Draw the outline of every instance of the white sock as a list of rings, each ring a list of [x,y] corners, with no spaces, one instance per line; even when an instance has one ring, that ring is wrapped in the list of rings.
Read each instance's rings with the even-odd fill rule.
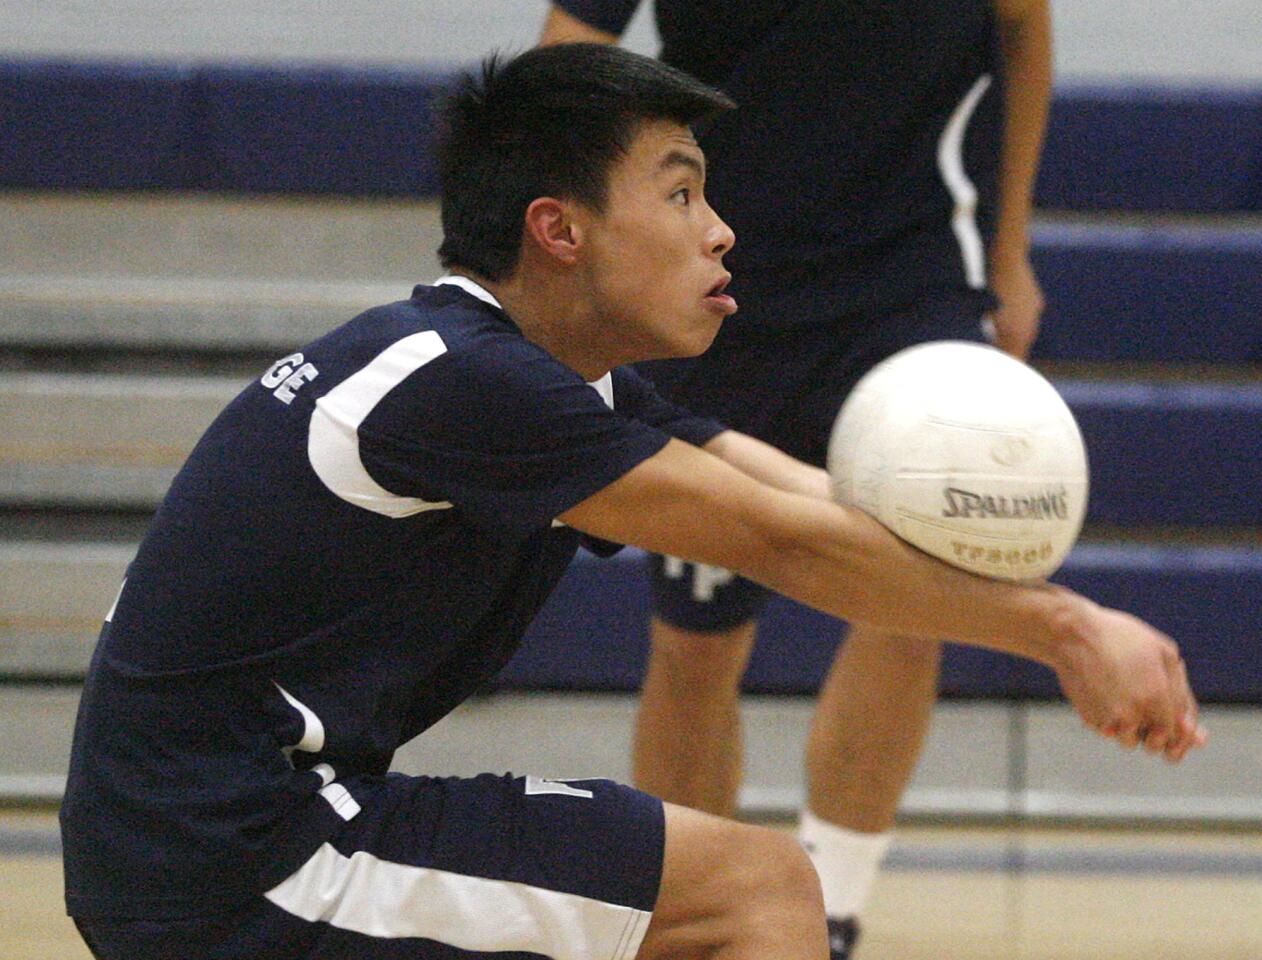
[[[892,831],[869,833],[855,831],[824,821],[803,808],[798,830],[798,839],[810,857],[820,877],[826,913],[829,917],[838,918],[860,915],[867,903],[879,867],[892,840]]]

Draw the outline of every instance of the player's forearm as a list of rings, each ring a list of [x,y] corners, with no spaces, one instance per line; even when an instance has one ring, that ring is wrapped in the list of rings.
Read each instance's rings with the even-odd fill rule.
[[[779,506],[778,530],[769,536],[770,547],[763,556],[752,559],[746,574],[795,599],[848,620],[863,623],[893,633],[953,640],[1027,657],[1054,667],[1061,665],[1081,637],[1078,632],[1080,615],[1087,600],[1055,587],[1021,585],[980,578],[948,566],[908,546],[863,512],[795,497]]]
[[[1001,42],[1004,56],[1006,124],[1001,156],[999,214],[996,234],[991,251],[992,261],[1025,257],[1028,252],[1028,228],[1033,202],[1033,194],[1046,127],[1052,87],[1052,28],[1047,0],[1001,0],[997,4]]]
[[[614,44],[618,42],[618,36],[596,28],[589,25],[556,6],[552,6],[549,10],[539,42],[540,46],[564,43],[575,43],[580,42]]]
[[[559,518],[565,523],[594,536],[735,571],[824,612],[894,633],[955,640],[1024,656],[1055,666],[1063,648],[1074,641],[1072,615],[1085,601],[1053,588],[1020,587],[975,577],[948,566],[908,546],[867,515],[820,498],[778,490],[752,478],[717,457],[677,440]]]
[[[713,438],[702,448],[749,476],[780,490],[825,499],[830,498],[830,482],[826,471],[795,459],[769,444],[737,431],[727,430]]]
[[[605,539],[734,570],[822,611],[898,634],[950,639],[1031,658],[1054,668],[1079,713],[1093,727],[1130,745],[1140,740],[1174,760],[1205,740],[1196,723],[1195,706],[1175,645],[1140,620],[1098,607],[1070,591],[1048,586],[1022,586],[976,577],[948,566],[908,546],[866,514],[813,497],[773,489],[705,451],[673,439],[663,449],[559,517],[573,528]]]

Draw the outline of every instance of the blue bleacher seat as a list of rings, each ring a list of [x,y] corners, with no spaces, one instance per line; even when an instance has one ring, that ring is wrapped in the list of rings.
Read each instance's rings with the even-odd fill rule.
[[[1047,310],[1035,353],[1035,359],[1111,362],[1234,364],[1262,363],[1262,226],[1247,223],[1233,226],[1155,224],[1143,226],[1108,223],[1073,224],[1043,223],[1033,228],[1033,261],[1047,298]]]
[[[1258,657],[1257,597],[1262,597],[1262,551],[1245,546],[1164,546],[1120,543],[1079,545],[1054,579],[1097,599],[1140,615],[1178,639],[1199,696],[1208,703],[1262,700],[1262,657]],[[520,689],[633,691],[639,688],[647,652],[648,597],[641,552],[630,548],[606,561],[582,553],[534,623],[520,651],[500,675],[500,685]],[[840,635],[840,623],[791,601],[776,598],[765,616],[744,686],[752,693],[802,694],[815,692],[825,673]],[[1031,662],[974,648],[950,646],[944,663],[941,688],[948,697],[1055,697],[1055,679],[1049,670]]]
[[[1255,88],[1146,83],[1140,84],[1060,84],[1056,89],[1036,192],[1037,203],[1044,208],[1209,212],[1255,210],[1262,207],[1262,92]]]
[[[261,193],[274,192],[409,195],[432,195],[439,192],[433,142],[436,126],[434,103],[447,78],[409,71],[374,69],[207,67],[197,71],[194,83],[201,179],[205,188]]]
[[[0,61],[0,186],[45,189],[179,189],[191,186],[192,141],[187,99],[191,74],[185,68],[167,65]]]
[[[1079,380],[1056,382],[1079,423],[1088,449],[1092,484],[1087,521],[1124,526],[1262,527],[1262,384],[1210,384],[1123,382]]]
[[[173,188],[432,195],[437,187],[428,167],[428,105],[452,83],[455,70],[299,66],[248,67],[207,64],[153,66],[98,62],[22,61],[0,64],[0,186],[54,186],[105,189]],[[1069,85],[1057,86],[1037,192],[1039,205],[1050,208],[1209,211],[1262,210],[1262,88]],[[407,158],[422,166],[420,173],[407,168]],[[383,162],[359,164],[375,155]]]

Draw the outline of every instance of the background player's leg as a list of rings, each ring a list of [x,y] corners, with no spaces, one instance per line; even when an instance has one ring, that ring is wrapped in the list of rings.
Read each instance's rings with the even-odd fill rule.
[[[743,767],[743,743],[739,709],[740,682],[750,655],[756,629],[755,620],[718,632],[695,632],[654,617],[651,629],[652,649],[636,721],[633,751],[633,774],[636,787],[674,803],[722,816],[734,816]]]
[[[818,701],[807,746],[808,805],[799,834],[819,871],[828,915],[836,919],[856,917],[864,908],[889,839],[900,798],[914,771],[929,727],[936,696],[942,644],[932,641],[886,636],[860,628],[852,628],[833,664]]]
[[[918,760],[937,696],[941,644],[935,641],[882,635],[866,628],[853,627],[838,653],[819,696],[807,746],[808,804],[817,817],[863,832],[881,832],[892,827],[900,798]]]
[[[782,832],[746,825],[670,804],[666,804],[666,844],[659,898],[636,960],[663,960],[683,957],[722,960],[821,960],[828,956],[818,878],[798,843]]]

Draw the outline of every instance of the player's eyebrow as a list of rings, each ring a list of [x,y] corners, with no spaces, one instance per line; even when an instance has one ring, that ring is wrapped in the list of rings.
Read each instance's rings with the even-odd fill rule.
[[[705,180],[705,168],[703,162],[696,157],[680,150],[671,150],[661,160],[658,165],[658,171],[664,171],[677,166],[682,166],[693,170],[700,179]]]

